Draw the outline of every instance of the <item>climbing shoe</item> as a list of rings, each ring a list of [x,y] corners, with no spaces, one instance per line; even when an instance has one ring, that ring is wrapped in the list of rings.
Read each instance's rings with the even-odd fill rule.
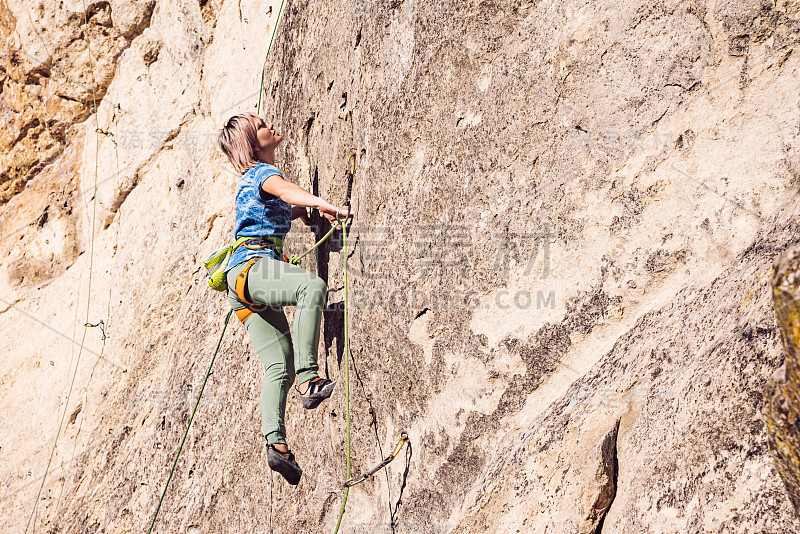
[[[292,452],[283,453],[279,451],[271,444],[267,444],[268,454],[268,464],[270,468],[283,476],[289,484],[297,486],[299,482],[302,474],[302,470],[296,462]]]
[[[320,377],[311,380],[305,393],[300,393],[304,409],[312,409],[319,405],[324,400],[330,397],[333,391],[336,382]]]

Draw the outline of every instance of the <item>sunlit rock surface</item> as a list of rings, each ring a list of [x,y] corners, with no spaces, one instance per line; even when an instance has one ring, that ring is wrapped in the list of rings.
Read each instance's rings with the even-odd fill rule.
[[[280,3],[162,0],[132,3],[0,2],[2,141],[0,145],[0,429],[1,530],[17,532],[147,532],[223,325],[228,303],[205,284],[200,260],[233,238],[235,173],[214,143],[217,131],[233,113],[257,110],[286,137],[276,162],[287,178],[337,204],[344,202],[346,158],[356,152],[352,226],[348,238],[353,473],[361,473],[381,461],[404,430],[413,444],[383,472],[350,490],[343,532],[389,532],[392,513],[396,532],[676,533],[800,531],[790,498],[770,456],[764,415],[764,386],[785,360],[770,290],[771,267],[779,254],[798,241],[800,4],[792,2],[466,2],[461,0],[286,3],[270,55],[266,55]],[[323,374],[340,381],[333,398],[307,413],[292,393],[287,412],[288,440],[305,474],[295,489],[267,468],[258,404],[263,368],[244,329],[234,318],[227,330],[154,532],[333,532],[344,493],[345,465],[342,235],[338,233],[302,264],[321,275],[330,289],[319,356]],[[287,241],[290,253],[301,253],[330,227],[319,220],[314,232],[297,223]]]

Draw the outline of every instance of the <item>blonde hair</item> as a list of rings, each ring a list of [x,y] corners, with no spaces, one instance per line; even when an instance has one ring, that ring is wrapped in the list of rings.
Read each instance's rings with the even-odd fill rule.
[[[230,117],[218,134],[218,142],[221,149],[226,155],[237,172],[243,174],[250,168],[260,163],[255,154],[255,147],[257,143],[257,126],[262,120],[257,114],[250,112],[245,112]]]

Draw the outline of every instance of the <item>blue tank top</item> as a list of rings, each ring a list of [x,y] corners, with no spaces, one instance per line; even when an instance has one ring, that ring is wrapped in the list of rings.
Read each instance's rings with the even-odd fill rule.
[[[235,239],[245,236],[257,237],[270,235],[285,238],[291,226],[291,205],[276,196],[265,201],[259,192],[265,180],[272,175],[283,176],[275,166],[261,162],[249,169],[237,179],[237,187],[235,199]],[[281,260],[275,252],[267,248],[256,250],[249,249],[241,245],[232,255],[226,268],[225,273],[240,263],[248,260],[253,257],[266,256]]]

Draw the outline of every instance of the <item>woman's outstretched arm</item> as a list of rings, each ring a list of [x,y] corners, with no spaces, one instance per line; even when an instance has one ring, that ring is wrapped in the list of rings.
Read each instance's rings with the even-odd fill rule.
[[[332,221],[343,218],[347,216],[347,210],[339,208],[316,196],[310,193],[301,187],[285,180],[280,175],[272,175],[263,182],[262,188],[265,192],[279,197],[286,202],[295,206],[308,207],[318,209],[327,219]]]

